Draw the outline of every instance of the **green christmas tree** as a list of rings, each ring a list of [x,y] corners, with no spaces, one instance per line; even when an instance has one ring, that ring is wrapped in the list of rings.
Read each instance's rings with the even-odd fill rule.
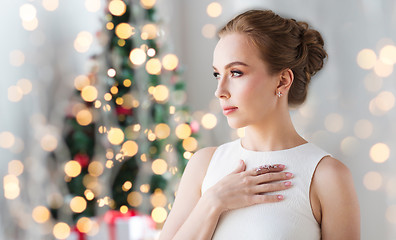
[[[186,97],[184,81],[180,77],[180,69],[177,56],[168,51],[154,7],[155,1],[142,1],[138,3],[130,1],[113,0],[108,2],[104,23],[105,29],[97,35],[101,42],[105,43],[103,52],[96,56],[92,57],[91,72],[85,76],[80,76],[75,79],[76,93],[73,97],[65,122],[64,138],[71,161],[66,161],[64,167],[65,177],[70,201],[68,205],[72,208],[74,224],[83,217],[97,216],[109,209],[119,210],[124,213],[131,209],[135,209],[144,214],[150,214],[159,227],[164,221],[174,199],[175,186],[189,159],[198,148],[198,140],[199,123],[193,119],[185,102]],[[58,208],[53,208],[52,213],[56,218],[62,210]]]

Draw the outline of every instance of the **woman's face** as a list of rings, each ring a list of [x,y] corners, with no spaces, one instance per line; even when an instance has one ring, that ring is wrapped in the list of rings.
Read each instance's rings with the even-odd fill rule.
[[[224,113],[227,117],[228,123],[232,128],[240,128],[245,126],[265,123],[275,113],[277,98],[276,92],[279,81],[277,81],[277,75],[272,75],[268,72],[267,67],[263,60],[259,56],[259,52],[252,44],[244,34],[232,33],[221,37],[214,51],[213,61],[214,75],[218,82],[217,89],[215,95],[219,100]],[[237,107],[232,110],[223,110],[229,107]]]

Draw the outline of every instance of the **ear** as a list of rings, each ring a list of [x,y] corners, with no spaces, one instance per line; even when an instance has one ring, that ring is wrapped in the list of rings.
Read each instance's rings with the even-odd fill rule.
[[[279,75],[279,83],[277,87],[277,92],[280,92],[284,94],[288,92],[292,84],[294,79],[294,75],[292,70],[288,68],[283,70],[282,70]]]

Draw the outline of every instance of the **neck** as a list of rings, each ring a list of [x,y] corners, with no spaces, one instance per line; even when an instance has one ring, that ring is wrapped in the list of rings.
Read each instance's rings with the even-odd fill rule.
[[[278,111],[274,114],[271,115],[272,117],[251,125],[247,126],[245,129],[245,136],[241,139],[241,143],[243,147],[249,150],[258,151],[274,151],[292,148],[302,144],[307,143],[307,141],[300,136],[295,129],[292,123],[290,115],[288,109],[284,111]]]

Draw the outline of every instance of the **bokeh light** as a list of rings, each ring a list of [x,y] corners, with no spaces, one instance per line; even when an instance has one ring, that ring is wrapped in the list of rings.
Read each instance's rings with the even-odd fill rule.
[[[164,174],[167,170],[168,165],[165,160],[161,159],[157,159],[153,161],[152,166],[152,170],[155,174],[160,175]]]
[[[89,85],[90,85],[90,79],[85,75],[81,75],[77,76],[74,80],[74,86],[76,89],[81,91],[83,88]]]
[[[108,133],[107,137],[110,143],[114,145],[118,145],[122,143],[124,140],[124,133],[121,129],[117,128],[112,128],[108,131],[107,135]]]
[[[13,66],[18,67],[24,64],[25,60],[25,56],[23,52],[19,50],[14,50],[10,52],[9,57],[10,64]]]
[[[8,173],[15,176],[18,176],[22,174],[24,170],[24,166],[23,163],[19,160],[11,160],[8,164]]]
[[[156,75],[160,75],[162,66],[160,60],[156,58],[151,58],[151,59],[147,61],[146,66],[146,70],[149,74]]]
[[[132,207],[136,207],[140,206],[143,200],[143,199],[142,195],[138,192],[132,192],[128,194],[127,198],[128,204],[132,206]]]
[[[130,53],[130,54],[129,58],[132,63],[136,65],[140,65],[144,63],[146,60],[146,56],[147,58],[145,51],[139,48],[134,48]]]
[[[384,143],[377,143],[371,147],[370,150],[370,156],[373,161],[377,163],[382,163],[388,160],[390,155],[390,149],[388,145]]]
[[[386,91],[382,91],[384,92],[379,93],[377,97],[375,99],[375,103],[377,107],[381,110],[386,112],[390,110],[394,107],[395,103],[395,97],[392,92]]]
[[[23,78],[19,80],[18,79],[17,85],[24,95],[29,94],[32,90],[32,84],[30,80],[28,79]]]
[[[93,86],[85,86],[81,91],[81,97],[82,97],[84,101],[91,102],[95,101],[97,99],[98,93],[97,89]]]
[[[28,31],[33,31],[37,29],[39,24],[38,19],[36,18],[32,19],[34,20],[28,21],[23,21],[22,24],[23,28]]]
[[[169,90],[167,86],[163,85],[157,85],[153,90],[153,95],[154,99],[158,102],[166,102],[164,101],[168,100],[169,94]]]
[[[83,53],[88,51],[93,41],[93,37],[92,34],[86,31],[81,31],[77,36],[74,42],[74,47],[77,52]]]
[[[127,181],[126,180],[122,186],[123,191],[129,191],[132,187],[133,184],[131,183],[133,182]]]
[[[374,67],[374,71],[379,77],[383,77],[383,78],[387,77],[391,75],[393,71],[393,65],[391,64],[386,63],[381,60],[378,60],[375,65]]]
[[[50,216],[50,211],[44,206],[38,206],[34,208],[32,212],[32,216],[35,222],[36,221],[38,223],[43,223],[49,220]]]
[[[220,3],[216,2],[214,2],[210,3],[207,7],[207,14],[211,17],[215,18],[221,15],[222,11],[222,5],[221,7]]]
[[[131,26],[127,23],[121,23],[117,25],[115,29],[115,32],[118,37],[122,39],[127,39],[131,37],[135,32],[135,31],[134,27]],[[118,1],[120,0],[116,0]]]
[[[165,195],[162,191],[161,189],[156,189],[152,195],[151,194],[150,200],[153,207],[165,207],[167,203],[167,199]]]
[[[164,56],[162,60],[162,64],[166,70],[172,71],[173,70],[178,66],[179,61],[177,56],[173,54],[168,54]]]
[[[56,148],[58,144],[58,141],[56,137],[50,134],[45,134],[41,139],[40,144],[43,149],[44,150],[50,152],[54,151]]]
[[[372,170],[364,175],[363,182],[364,186],[369,190],[373,190],[371,191],[378,190],[382,185],[383,179],[381,174]]]
[[[385,214],[386,218],[390,223],[395,224],[396,224],[396,205],[393,204],[393,205],[388,206],[387,210],[386,208],[386,212]]]
[[[140,3],[142,7],[146,9],[150,9],[155,5],[156,1],[157,0],[140,0]]]
[[[14,175],[9,174],[4,176],[3,179],[4,197],[7,199],[15,199],[19,196],[20,192],[19,182],[18,178]]]
[[[156,136],[160,139],[164,139],[168,137],[170,135],[170,131],[171,131],[169,126],[168,125],[164,123],[159,123],[161,124],[157,124],[155,128],[155,132],[154,130]]]
[[[195,151],[197,149],[198,145],[198,141],[194,138],[193,137],[189,137],[185,139],[184,139],[182,144],[184,149],[187,151]]]
[[[108,8],[109,10],[112,15],[119,16],[123,15],[126,11],[126,5],[123,1],[119,0],[113,0],[109,2]]]
[[[87,10],[87,11],[92,12],[96,12],[100,10],[101,8],[101,0],[85,0],[85,6]]]
[[[104,167],[102,163],[98,161],[92,161],[88,166],[88,170],[89,174],[95,177],[99,177],[103,172],[104,171]]]
[[[22,20],[25,21],[31,21],[36,18],[37,11],[35,7],[31,4],[23,4],[20,8],[19,10],[19,14]]]
[[[78,176],[81,172],[81,168],[82,170],[80,163],[76,162],[78,161],[71,160],[66,163],[64,169],[65,174],[70,177],[74,177]]]
[[[93,120],[93,116],[89,109],[84,109],[80,111],[79,111],[76,116],[76,120],[80,125],[85,126],[89,125],[92,121]]]
[[[202,126],[207,129],[213,129],[217,124],[217,118],[214,114],[210,113],[205,114],[202,118],[201,121]]]
[[[361,68],[366,69],[371,69],[375,66],[377,61],[377,57],[374,51],[370,49],[364,49],[360,51],[357,56],[357,63]]]
[[[344,122],[343,118],[340,114],[334,113],[332,113],[327,116],[326,117],[324,123],[326,129],[331,132],[338,132],[343,128]]]
[[[4,132],[0,132],[0,147],[7,149],[12,147],[15,143],[15,136],[10,132],[6,131]]]
[[[154,24],[148,23],[150,24],[145,24],[142,28],[142,39],[145,40],[149,39],[153,39],[157,37],[157,32],[158,30],[156,25]]]
[[[127,156],[131,157],[136,155],[138,151],[138,145],[135,141],[129,140],[122,145],[122,146],[121,150],[125,156]]]
[[[55,224],[53,228],[53,235],[58,239],[66,239],[70,234],[70,230],[71,232],[69,225],[63,222],[59,222]]]
[[[205,24],[202,28],[201,32],[204,37],[210,39],[215,37],[216,33],[216,26],[213,24]]]
[[[21,88],[17,86],[10,86],[8,89],[8,97],[9,101],[14,102],[18,102],[22,99],[23,95],[23,92]]]
[[[59,4],[59,0],[42,0],[42,6],[43,6],[45,10],[50,11],[54,11],[58,8]]]
[[[380,60],[385,63],[390,65],[392,64],[396,64],[396,46],[390,45],[385,45],[381,50],[379,56]]]
[[[190,126],[187,124],[180,124],[176,127],[175,132],[177,137],[181,139],[185,139],[189,137],[190,136],[192,132]]]
[[[238,128],[237,131],[237,135],[239,138],[243,138],[245,135],[245,128]]]
[[[83,197],[79,196],[76,196],[72,198],[70,202],[70,207],[72,211],[76,213],[80,213],[84,211],[85,210],[87,206],[87,202],[86,201]]]
[[[162,223],[166,220],[167,216],[167,210],[166,212],[165,208],[161,207],[157,207],[153,209],[151,214],[152,218],[154,221],[154,222],[158,223]]]
[[[76,225],[78,230],[82,233],[86,233],[90,232],[90,231],[92,228],[92,223],[91,219],[90,219],[87,217],[82,217],[77,221]]]

